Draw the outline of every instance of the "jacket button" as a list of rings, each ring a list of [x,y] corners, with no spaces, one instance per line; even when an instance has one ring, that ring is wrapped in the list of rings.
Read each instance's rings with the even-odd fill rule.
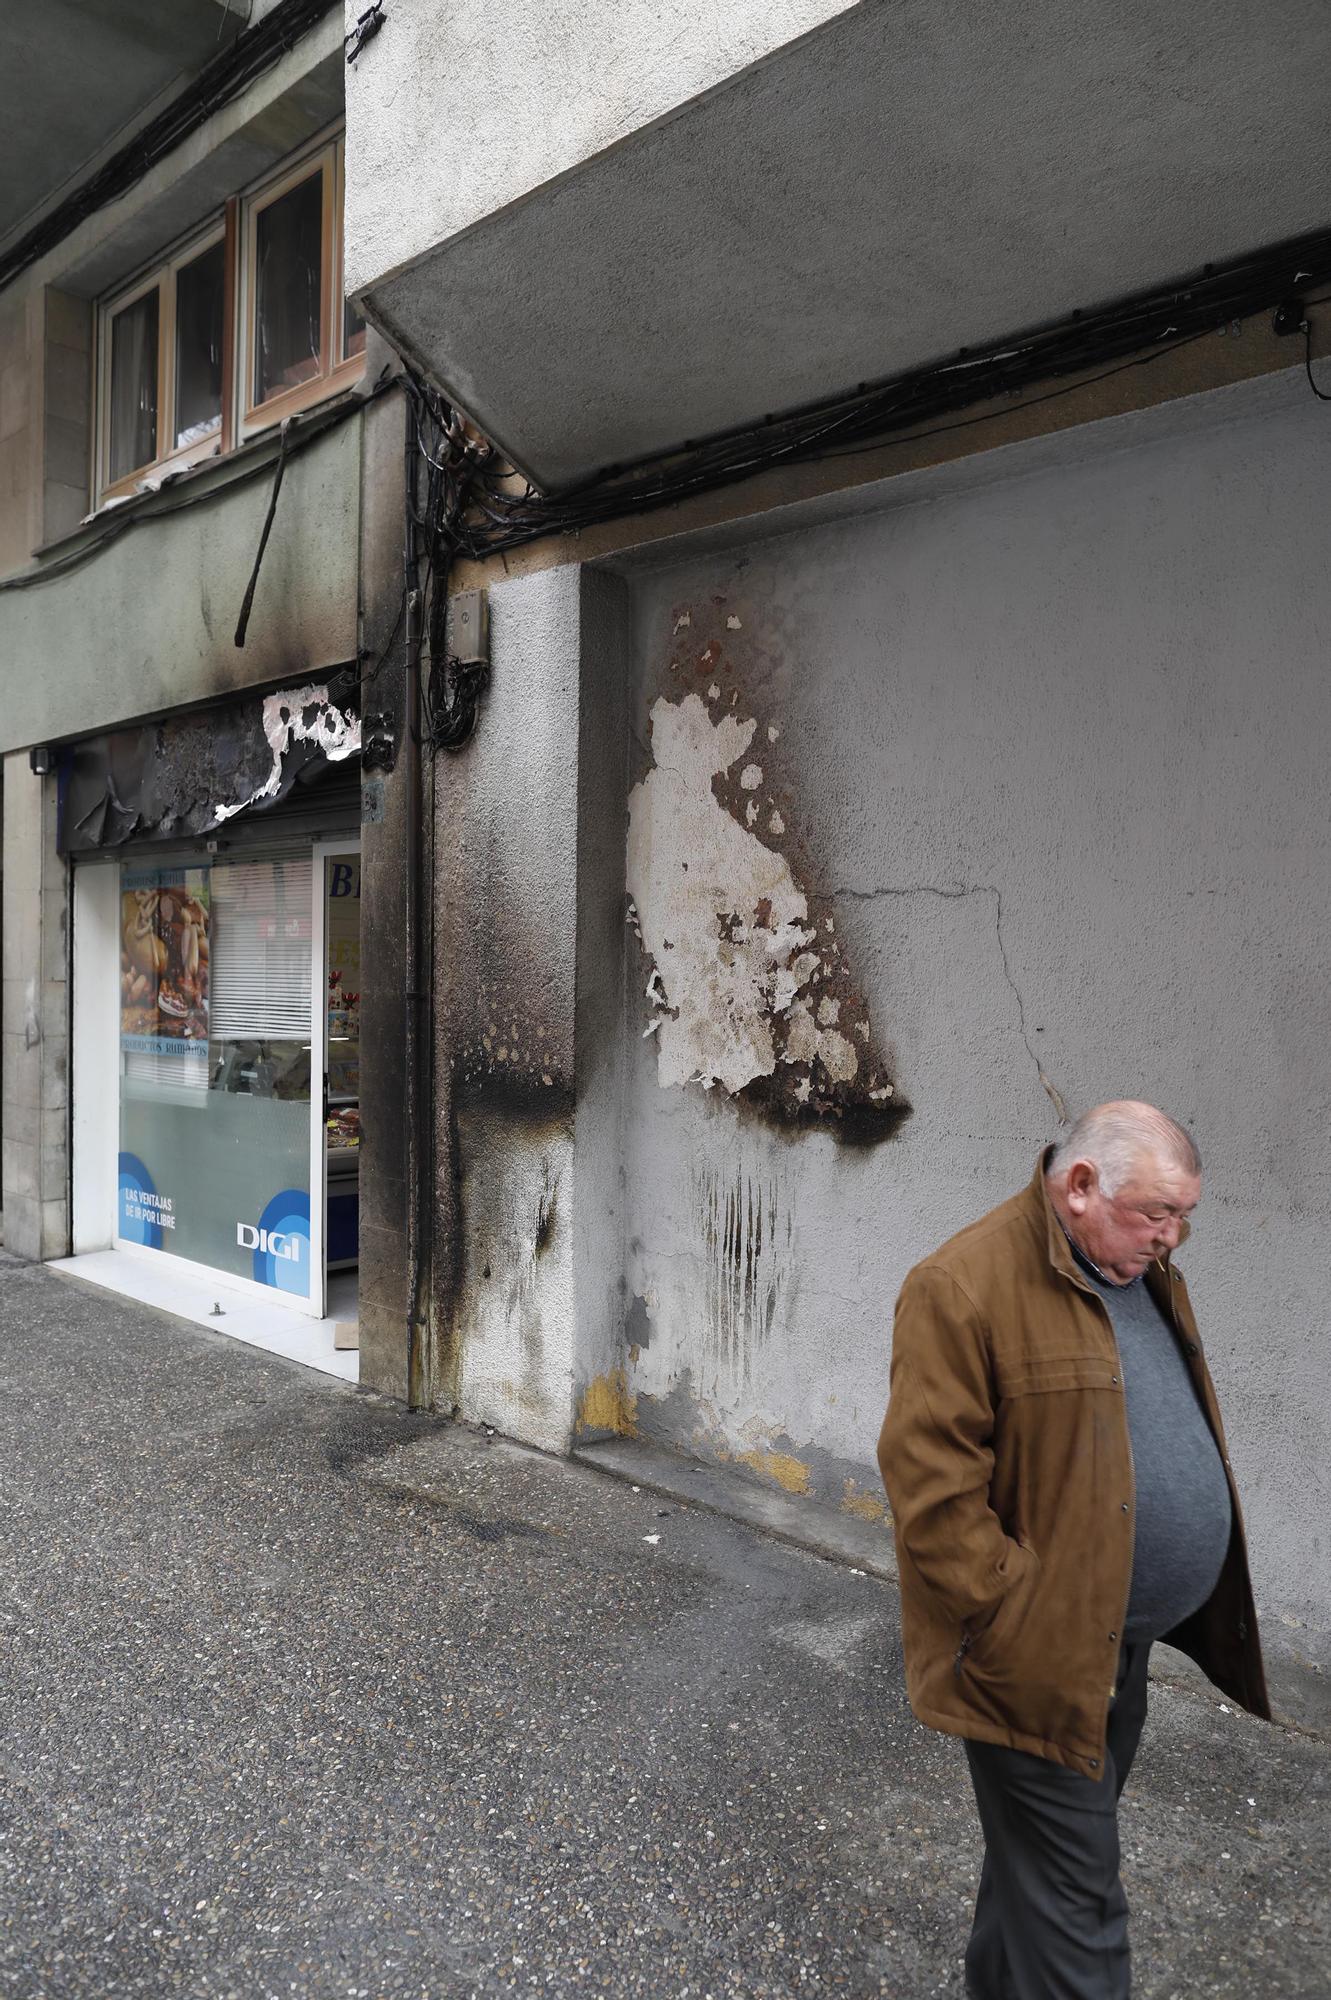
[[[1108,1636],[1110,1642],[1115,1642],[1118,1636],[1116,1632],[1111,1631]]]
[[[1119,1382],[1119,1377],[1115,1375],[1111,1377],[1111,1385],[1117,1386]]]
[[[1122,1511],[1126,1514],[1130,1511],[1129,1503],[1121,1503],[1122,1507]]]
[[[1194,1357],[1199,1353],[1199,1348],[1197,1342],[1189,1341],[1186,1345],[1185,1350],[1189,1357]]]
[[[1089,1759],[1089,1768],[1095,1770],[1099,1768],[1099,1761],[1095,1759]]]

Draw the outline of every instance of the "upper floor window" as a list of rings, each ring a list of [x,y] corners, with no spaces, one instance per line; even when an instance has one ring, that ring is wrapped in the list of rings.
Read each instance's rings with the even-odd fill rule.
[[[218,434],[222,416],[224,319],[224,238],[217,228],[116,301],[103,319],[104,487],[120,487],[151,466]]]
[[[365,325],[342,291],[343,142],[339,136],[229,205],[226,215],[100,307],[97,501],[128,494],[150,472],[177,468],[220,450],[333,393],[355,378],[363,364]]]

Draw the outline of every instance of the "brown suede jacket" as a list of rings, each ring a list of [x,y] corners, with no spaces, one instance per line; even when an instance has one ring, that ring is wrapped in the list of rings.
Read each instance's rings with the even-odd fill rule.
[[[945,1732],[1028,1751],[1096,1778],[1105,1754],[1107,1718],[1130,1584],[1134,1533],[1134,1480],[1118,1349],[1105,1305],[1080,1273],[1044,1188],[1045,1154],[1028,1188],[949,1240],[909,1274],[896,1308],[889,1405],[879,1444],[879,1462],[893,1517],[898,1558],[908,1694],[918,1719]],[[1220,1689],[1258,1717],[1270,1714],[1240,1510],[1217,1403],[1182,1276],[1167,1260],[1148,1269],[1146,1282],[1181,1345],[1229,1478],[1234,1530],[1214,1594],[1166,1640],[1191,1655]]]

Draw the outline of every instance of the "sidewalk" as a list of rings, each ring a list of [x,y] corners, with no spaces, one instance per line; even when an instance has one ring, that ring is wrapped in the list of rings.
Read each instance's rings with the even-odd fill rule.
[[[515,1993],[763,2000],[784,1995],[961,1996],[960,1957],[978,1865],[977,1838],[960,1749],[914,1724],[903,1701],[896,1601],[891,1585],[597,1472],[422,1419],[363,1392],[41,1269],[0,1261],[0,1994],[22,1999],[446,2000]],[[1325,2000],[1331,1989],[1331,1745],[1230,1714],[1217,1697],[1158,1689],[1122,1825],[1140,2000]]]

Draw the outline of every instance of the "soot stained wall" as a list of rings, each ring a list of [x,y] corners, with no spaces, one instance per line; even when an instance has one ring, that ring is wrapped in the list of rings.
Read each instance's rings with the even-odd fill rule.
[[[1217,399],[1214,418],[1132,444],[1088,433],[1082,460],[994,480],[840,524],[638,573],[633,585],[632,777],[651,773],[653,706],[680,704],[680,618],[736,618],[748,642],[732,681],[764,756],[758,833],[789,857],[801,888],[831,919],[883,1067],[912,1111],[879,1145],[849,1147],[827,1126],[786,1126],[725,1088],[665,1078],[654,1017],[677,1023],[630,928],[626,932],[625,1357],[618,1421],[870,1514],[878,1503],[872,1451],[885,1402],[893,1299],[912,1261],[1026,1181],[1059,1116],[1114,1094],[1152,1097],[1195,1128],[1208,1166],[1205,1199],[1184,1255],[1247,1504],[1260,1603],[1324,1632],[1331,1628],[1331,1541],[1316,1506],[1331,1453],[1323,1244],[1331,1168],[1326,1051],[1331,1023],[1330,841],[1323,769],[1331,706],[1324,656],[1331,592],[1321,548],[1331,468],[1311,404],[1291,393],[1252,417]],[[743,820],[742,793],[712,792]]]

